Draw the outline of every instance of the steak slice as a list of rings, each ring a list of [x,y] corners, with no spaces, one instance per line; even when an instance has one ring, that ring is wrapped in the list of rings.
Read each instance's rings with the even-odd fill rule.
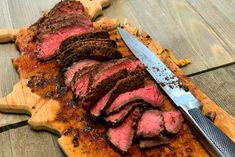
[[[78,72],[84,68],[89,67],[93,65],[98,64],[99,62],[95,60],[83,60],[78,62],[77,62],[72,65],[72,66],[68,68],[64,75],[65,79],[65,83],[69,88],[70,86],[70,84],[76,72]]]
[[[116,49],[118,48],[113,47],[114,42],[110,41],[106,42],[101,40],[99,41],[87,42],[79,43],[82,45],[78,46],[74,45],[72,46],[67,50],[61,53],[60,54],[57,59],[58,63],[60,67],[67,67],[72,64],[71,63],[84,59],[93,59],[101,61],[106,61],[116,59],[118,59],[122,57],[121,53]]]
[[[67,55],[71,53],[70,52],[74,51],[82,46],[100,46],[113,48],[117,48],[116,42],[112,40],[108,39],[97,39],[91,38],[93,39],[86,39],[77,41],[73,41],[75,42],[69,44],[65,47],[62,47],[62,49],[60,49],[60,57],[61,59],[66,58]]]
[[[115,65],[121,61],[119,60],[112,60],[112,61],[100,63],[100,64],[93,65],[89,67],[85,68],[80,71],[76,73],[75,74],[71,83],[72,90],[75,92],[75,96],[79,99],[85,96],[88,92],[89,88],[93,83],[93,75],[97,74],[99,72],[108,67],[113,67],[111,66]],[[116,73],[115,78],[117,78],[117,76],[121,79],[122,76],[123,78],[128,75],[128,74],[127,70],[123,69],[119,70],[121,71],[116,71],[120,73],[118,74],[117,75]],[[110,80],[111,82],[113,78],[109,77],[106,78]]]
[[[139,118],[141,114],[142,113],[140,108],[136,108],[128,117],[120,126],[116,127],[115,127],[108,129],[107,134],[108,139],[111,144],[120,151],[123,152],[127,152],[130,147],[131,146],[134,135],[134,133],[136,122]]]
[[[70,13],[72,14],[65,14],[57,16],[50,17],[45,20],[39,27],[37,37],[37,39],[40,39],[42,35],[43,35],[50,32],[54,32],[62,28],[64,28],[75,25],[87,26],[91,26],[92,28],[92,25],[85,15],[81,14],[76,14]]]
[[[72,13],[83,14],[84,12],[84,8],[81,2],[80,1],[68,0],[63,0],[65,1],[61,1],[54,6],[47,15],[48,17],[60,15]]]
[[[112,103],[119,94],[136,89],[137,89],[144,86],[144,77],[145,73],[143,69],[141,68],[137,68],[135,72],[129,76],[123,79],[118,81],[114,87],[104,96],[92,107],[90,111],[91,115],[95,117],[99,117],[103,110]]]
[[[137,89],[132,91],[127,92],[119,95],[106,110],[106,114],[108,115],[114,112],[119,110],[128,103],[134,101],[138,100],[142,100],[152,105],[152,107],[156,108],[161,106],[163,101],[163,96],[160,92],[157,86],[158,85],[152,84],[154,85],[149,85],[142,88]]]
[[[62,41],[71,36],[78,35],[94,31],[94,29],[92,23],[89,18],[84,15],[84,9],[81,3],[80,2],[70,1],[63,1],[59,3],[58,3],[50,12],[39,20],[31,27],[35,30],[36,40],[36,44],[37,56],[39,59],[46,60],[53,58],[58,52],[59,47]]]
[[[105,79],[101,82],[95,88],[89,87],[89,89],[87,93],[84,94],[86,95],[82,97],[80,102],[83,106],[84,107],[89,110],[93,105],[95,103],[101,98],[115,85],[117,81],[122,79],[128,76],[128,71],[125,69],[123,69],[115,73],[106,79]],[[91,78],[90,79],[91,81]]]
[[[164,121],[165,128],[167,132],[171,134],[175,134],[178,133],[182,126],[183,122],[183,117],[180,111],[166,111],[162,113]]]
[[[78,72],[76,72],[70,84],[70,86],[75,95],[78,99],[85,95],[87,92],[89,88],[90,82],[90,72],[95,69],[100,68],[98,67],[102,65],[105,63],[99,63],[101,64],[97,64],[84,68]]]
[[[144,68],[143,64],[139,61],[134,59],[126,58],[122,58],[122,59],[110,61],[111,62],[106,62],[109,63],[99,69],[94,70],[92,74],[92,78],[93,82],[92,86],[94,87],[98,85],[102,80],[106,79],[112,75],[113,75],[113,73],[117,72],[123,69],[126,69],[129,73],[133,72],[138,68],[136,67]]]
[[[149,104],[143,103],[145,102],[137,101],[136,102],[132,102],[127,105],[118,112],[112,114],[104,118],[104,119],[109,126],[116,126],[122,123],[127,117],[131,112],[132,111],[137,107],[141,107],[143,109],[147,108],[148,106],[149,108]]]
[[[165,136],[161,135],[158,136],[154,138],[140,140],[139,146],[141,147],[139,148],[150,148],[162,145],[169,144],[172,140]]]
[[[38,29],[42,27],[43,26],[48,26],[52,23],[49,21],[53,21],[54,18],[59,16],[73,13],[74,14],[84,14],[84,8],[81,2],[72,0],[64,0],[66,1],[61,1],[54,6],[51,10],[30,27],[31,28],[34,30],[35,30],[35,35],[39,34],[37,33]]]
[[[136,135],[138,136],[147,137],[155,137],[159,135],[163,130],[164,132],[164,124],[162,115],[160,111],[158,110],[146,110],[143,114],[138,122],[137,127]]]
[[[78,35],[72,36],[63,41],[60,46],[60,51],[62,52],[66,50],[68,46],[69,45],[73,44],[75,42],[86,40],[104,39],[109,39],[109,33],[105,31],[98,31],[96,32],[91,32],[80,35]]]
[[[94,69],[91,73],[90,77],[91,83],[91,87],[90,85],[89,90],[86,95],[86,96],[83,97],[81,103],[82,101],[83,106],[90,109],[90,107],[106,94],[106,93],[112,89],[119,80],[124,78],[128,76],[130,72],[134,72],[137,68],[138,67],[143,67],[143,66],[139,61],[126,58],[123,59],[119,60],[114,63],[107,64],[105,67],[101,67],[100,69]],[[118,74],[122,72],[123,75]],[[124,74],[126,71],[125,76]]]
[[[53,58],[58,52],[59,47],[62,41],[71,36],[75,35],[79,35],[84,33],[91,32],[94,30],[92,26],[92,22],[87,18],[83,15],[80,15],[76,17],[78,18],[74,18],[73,21],[66,23],[65,22],[65,27],[60,27],[56,30],[52,30],[48,32],[41,33],[38,35],[38,39],[36,40],[37,48],[37,56],[39,59],[46,60]]]

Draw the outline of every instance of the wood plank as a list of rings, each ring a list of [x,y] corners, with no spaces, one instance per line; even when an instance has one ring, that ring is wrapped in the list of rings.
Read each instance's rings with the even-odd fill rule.
[[[221,107],[227,112],[233,116],[234,118],[235,116],[235,106],[234,108],[235,100],[235,78],[235,65],[231,65],[231,66],[226,67],[215,70],[197,75],[192,77],[191,78],[200,89],[205,93]]]
[[[176,56],[180,58],[184,57],[192,59],[192,64],[184,69],[184,72],[187,74],[192,73],[221,65],[229,63],[234,61],[233,56],[229,53],[230,49],[221,39],[198,13],[184,0],[176,0],[178,1],[166,0],[157,1],[153,0],[146,0],[143,8],[143,2],[140,0],[130,0],[125,2],[129,7],[130,12],[132,12],[138,20],[144,30],[148,33],[155,39],[160,41],[163,46],[168,48],[174,52]],[[200,10],[205,10],[202,5]]]
[[[27,27],[33,23],[39,18],[40,18],[43,13],[43,12],[47,11],[53,7],[55,3],[59,2],[59,0],[44,0],[40,1],[36,0],[9,0],[7,1],[9,9],[10,10],[8,10],[10,18],[11,22],[12,20],[12,24],[13,28],[16,28]]]
[[[4,133],[0,133],[0,146],[1,144],[0,151],[0,157],[10,157],[12,156],[12,152],[10,151],[12,151],[10,145],[10,139],[9,132],[2,132]]]
[[[139,28],[141,28],[140,24],[134,13],[131,9],[126,0],[111,0],[111,5],[107,8],[103,10],[103,15],[109,17],[114,18],[118,18],[120,21],[122,25],[123,23],[125,18],[127,18],[132,26]]]
[[[111,0],[111,6],[104,11],[104,16],[117,17],[123,22],[124,18],[128,18],[131,24],[136,27],[144,29],[147,33],[157,41],[161,41],[160,42],[162,46],[168,48],[179,58],[188,58],[192,60],[192,64],[184,68],[183,69],[186,74],[190,74],[196,72],[207,69],[207,65],[203,61],[203,57],[199,56],[187,40],[183,36],[178,29],[176,24],[174,24],[172,18],[169,13],[165,11],[161,7],[159,8],[160,1],[156,1],[146,0],[143,7],[142,1],[121,0],[119,1]]]
[[[44,131],[37,132],[29,128],[29,126],[25,126],[19,128],[10,130],[6,132],[0,133],[0,145],[1,143],[0,152],[0,157],[8,157],[12,156],[17,157],[43,157],[61,157],[65,156],[59,148],[58,143],[54,140],[58,138],[58,137],[47,132],[42,132]]]
[[[18,75],[15,71],[14,67],[12,66],[11,59],[17,57],[19,54],[17,50],[15,49],[15,45],[13,44],[1,44],[0,47],[0,83],[0,97],[7,95],[11,91],[12,91],[13,86],[19,79],[18,80]],[[0,9],[0,12],[1,18],[0,23],[0,27],[5,27],[12,28],[12,23],[10,15],[7,0],[1,0],[0,2],[0,6],[5,6]],[[7,114],[0,113],[0,127],[11,124],[19,122],[27,119],[28,117],[23,115]]]
[[[206,21],[217,35],[229,46],[231,50],[230,52],[233,56],[235,59],[235,8],[235,1],[233,0],[206,0],[208,1],[202,0],[187,0],[187,1]]]

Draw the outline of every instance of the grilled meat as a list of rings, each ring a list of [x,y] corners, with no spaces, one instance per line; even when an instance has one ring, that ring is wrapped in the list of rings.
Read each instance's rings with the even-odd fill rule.
[[[150,148],[155,147],[161,145],[169,144],[172,140],[167,137],[163,135],[159,135],[159,136],[152,138],[144,139],[140,140],[139,146],[141,147],[139,148]]]
[[[138,122],[137,126],[137,130],[136,132],[137,136],[150,137],[155,137],[159,135],[163,130],[164,132],[164,127],[163,118],[161,112],[157,110],[146,110],[143,114]]]
[[[131,146],[134,135],[135,126],[136,122],[139,118],[141,114],[141,110],[140,108],[136,108],[128,117],[121,125],[117,127],[111,128],[107,131],[107,135],[108,139],[113,146],[122,152],[127,152],[127,151],[130,147]]]
[[[129,76],[123,79],[118,81],[114,87],[94,105],[90,111],[91,114],[96,117],[100,116],[101,112],[111,104],[115,99],[119,95],[128,91],[134,90],[144,86],[144,72],[142,68],[136,68],[135,72],[134,72]]]
[[[163,96],[159,91],[158,87],[155,85],[148,85],[148,86],[124,93],[119,95],[106,110],[106,113],[109,114],[113,113],[114,112],[119,110],[128,103],[134,101],[138,100],[142,100],[150,104],[155,108],[162,106]]]
[[[167,132],[171,134],[175,134],[178,133],[182,126],[183,120],[182,114],[178,111],[166,111],[162,113],[164,121],[164,125]]]
[[[83,69],[99,63],[98,61],[94,60],[84,60],[74,63],[73,64],[73,65],[68,68],[64,75],[65,79],[65,83],[69,88],[70,86],[70,84],[76,72],[78,72]]]

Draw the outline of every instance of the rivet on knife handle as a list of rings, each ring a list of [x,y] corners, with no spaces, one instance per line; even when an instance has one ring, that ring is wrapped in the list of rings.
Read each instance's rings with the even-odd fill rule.
[[[189,118],[188,120],[192,122],[190,123],[193,123],[192,127],[199,133],[200,131],[199,137],[201,141],[207,148],[207,149],[211,155],[217,157],[217,156],[222,157],[235,157],[235,143],[228,137],[218,128],[207,118],[203,115],[202,114],[198,108],[194,108],[187,111],[186,110],[186,114],[188,114]]]

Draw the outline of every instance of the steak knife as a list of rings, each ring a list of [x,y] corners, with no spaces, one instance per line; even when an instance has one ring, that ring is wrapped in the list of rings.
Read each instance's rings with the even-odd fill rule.
[[[143,44],[140,41],[120,27],[117,28],[122,38],[128,47],[137,58],[145,65],[146,69],[153,78],[170,98],[174,103],[182,112],[184,116],[188,121],[191,126],[196,130],[196,133],[200,140],[211,156],[216,157],[235,157],[235,143],[218,128],[208,119],[200,112],[201,105],[198,99],[194,97],[192,93],[183,87],[183,83],[180,80],[162,61]]]

